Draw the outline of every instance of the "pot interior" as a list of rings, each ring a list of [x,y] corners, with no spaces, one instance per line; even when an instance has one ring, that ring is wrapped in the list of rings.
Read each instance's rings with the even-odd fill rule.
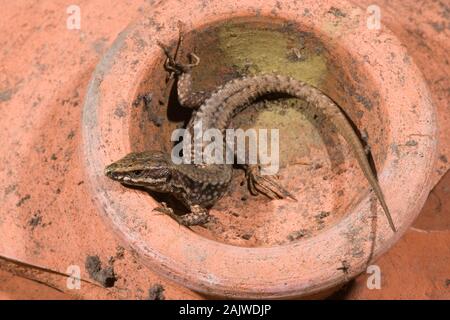
[[[243,170],[235,169],[231,189],[210,211],[216,219],[205,227],[192,227],[193,231],[209,239],[238,246],[253,247],[277,246],[313,237],[338,223],[369,192],[369,186],[350,148],[328,120],[313,111],[299,111],[298,106],[305,103],[296,99],[267,97],[250,106],[233,119],[233,128],[279,129],[279,158],[280,162],[279,183],[296,195],[297,200],[271,200],[263,196],[252,196],[248,191]],[[369,157],[377,171],[381,171],[387,151],[388,132],[386,114],[379,100],[378,89],[366,72],[367,64],[359,63],[351,48],[340,47],[339,43],[328,41],[324,35],[291,22],[258,17],[233,19],[204,26],[186,34],[180,57],[185,61],[187,53],[194,52],[201,58],[200,65],[194,69],[194,89],[212,91],[227,81],[241,76],[275,72],[279,74],[288,75],[317,87],[334,100],[346,113],[361,137],[370,147]],[[191,110],[184,108],[178,103],[175,88],[171,92],[168,107],[161,102],[164,98],[166,73],[163,67],[164,57],[162,51],[159,64],[151,68],[142,80],[133,105],[130,120],[130,141],[133,151],[140,151],[149,149],[170,151],[174,144],[169,140],[173,130],[183,126],[191,117]],[[186,209],[166,195],[149,194],[159,201],[164,201],[181,213],[186,213]]]

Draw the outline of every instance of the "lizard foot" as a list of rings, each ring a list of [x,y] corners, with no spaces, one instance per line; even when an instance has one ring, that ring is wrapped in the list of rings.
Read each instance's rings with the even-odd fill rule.
[[[174,213],[173,209],[167,206],[168,205],[164,202],[163,203],[162,201],[160,206],[153,209],[153,211],[157,211],[161,213],[165,214],[173,218],[178,221],[178,220],[180,217]]]
[[[191,206],[191,212],[187,214],[180,216],[174,213],[173,209],[169,208],[165,202],[162,202],[160,207],[155,208],[154,211],[158,211],[171,217],[175,220],[180,224],[185,226],[189,226],[202,225],[210,221],[210,217],[208,211],[204,208],[197,205]]]
[[[253,195],[263,194],[272,199],[283,199],[287,197],[297,201],[297,199],[288,191],[276,182],[274,178],[260,174],[259,166],[247,166],[245,170],[246,170],[246,176],[249,189],[250,193]]]
[[[189,53],[188,56],[191,63],[184,64],[180,62],[178,58],[176,53],[172,55],[168,47],[158,41],[158,45],[162,48],[166,56],[166,59],[164,65],[165,69],[178,75],[182,74],[187,72],[194,67],[199,65],[201,59],[197,55],[193,53]]]
[[[210,221],[210,216],[208,210],[198,205],[194,205],[190,207],[191,212],[180,217],[180,223],[186,226],[204,225],[205,224]]]

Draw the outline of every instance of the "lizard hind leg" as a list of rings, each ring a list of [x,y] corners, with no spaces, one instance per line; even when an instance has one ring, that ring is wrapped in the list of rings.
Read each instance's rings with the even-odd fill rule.
[[[192,52],[188,54],[189,59],[189,63],[180,63],[178,54],[184,38],[182,33],[180,32],[178,43],[174,55],[170,52],[169,48],[160,42],[157,43],[162,49],[166,55],[166,59],[164,63],[164,68],[169,72],[169,76],[167,80],[167,84],[164,96],[165,97],[162,101],[162,105],[168,106],[170,92],[175,81],[175,78],[178,78],[177,91],[178,89],[178,99],[181,105],[187,108],[196,109],[209,97],[209,93],[203,91],[193,92],[192,74],[191,73],[192,69],[200,64],[200,59],[196,54]]]
[[[162,49],[166,55],[166,59],[164,63],[165,69],[176,74],[176,75],[180,75],[184,73],[188,73],[192,68],[198,66],[200,62],[200,58],[195,54],[191,52],[188,55],[190,62],[188,63],[180,63],[178,56],[178,49],[173,55],[170,51],[168,47],[160,42],[157,43]],[[179,41],[179,47],[182,40],[181,37]]]
[[[284,188],[273,178],[269,176],[265,175],[261,175],[260,171],[259,166],[255,165],[246,165],[245,168],[246,175],[249,191],[253,195],[263,194],[272,199],[283,199],[289,197],[297,202],[297,199],[288,191]]]

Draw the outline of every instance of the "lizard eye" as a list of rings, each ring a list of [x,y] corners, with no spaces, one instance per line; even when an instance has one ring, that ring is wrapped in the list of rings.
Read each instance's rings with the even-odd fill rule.
[[[133,175],[136,177],[138,177],[142,175],[143,171],[141,170],[137,170],[133,172]]]

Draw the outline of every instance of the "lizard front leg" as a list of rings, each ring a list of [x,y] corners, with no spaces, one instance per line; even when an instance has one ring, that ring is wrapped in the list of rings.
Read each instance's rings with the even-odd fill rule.
[[[194,205],[189,208],[191,212],[180,217],[181,221],[180,223],[186,226],[204,225],[205,224],[210,221],[210,217],[209,213],[207,209],[198,205]]]
[[[188,226],[203,225],[210,221],[210,217],[209,213],[207,209],[198,205],[190,205],[190,213],[185,214],[180,216],[174,213],[173,209],[169,208],[165,202],[162,202],[160,207],[155,208],[154,211],[158,211],[164,213],[168,215],[177,221],[180,225]]]

